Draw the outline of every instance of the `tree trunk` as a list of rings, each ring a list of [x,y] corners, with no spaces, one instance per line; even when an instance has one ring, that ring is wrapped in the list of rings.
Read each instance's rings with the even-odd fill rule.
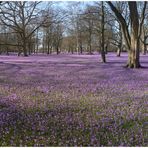
[[[28,43],[28,47],[27,45],[28,49],[29,55],[31,55],[33,51],[33,46],[31,42],[29,42]],[[29,40],[31,41],[31,39]]]
[[[139,48],[141,32],[141,28],[143,24],[145,16],[145,15],[146,6],[147,2],[144,2],[144,6],[142,12],[142,18],[139,24],[139,17],[137,5],[137,2],[133,1],[129,1],[128,4],[129,8],[130,22],[130,27],[131,31],[129,34],[128,26],[125,19],[124,19],[122,15],[117,9],[111,2],[107,2],[110,6],[112,10],[115,14],[121,25],[124,37],[125,40],[128,48],[128,58],[127,67],[132,68],[139,68],[140,66],[139,52]]]
[[[83,52],[82,48],[82,44],[80,44],[80,54],[84,53]]]
[[[50,54],[52,54],[52,47],[50,47]]]
[[[0,44],[0,56],[2,53],[2,49]]]
[[[132,68],[138,68],[142,67],[140,65],[139,54],[140,40],[139,27],[138,12],[136,2],[128,2],[130,11],[131,25],[131,39],[130,50],[128,54],[128,60],[127,67]]]
[[[142,50],[142,54],[145,55],[146,53],[146,45],[145,44],[146,40],[145,31],[144,25],[143,23],[142,28],[141,38],[140,42],[141,44],[140,45],[142,46],[140,46]]]
[[[39,29],[37,29],[37,33],[36,42],[36,53],[38,53],[38,49],[39,45],[38,36]]]
[[[140,68],[141,67],[140,64],[139,60],[140,62],[139,57],[139,39],[133,39],[131,43],[131,50],[128,51],[128,60],[127,67],[130,68]]]
[[[26,44],[26,40],[24,38],[23,43],[23,50],[24,56],[28,56],[27,51]]]
[[[73,49],[72,47],[71,51],[72,55],[74,53]]]
[[[105,24],[104,19],[104,7],[103,2],[101,2],[102,6],[102,10],[101,19],[101,54],[102,62],[105,63],[106,63],[106,59],[104,47],[104,22]]]
[[[118,47],[117,52],[117,57],[120,57],[121,53],[121,47]]]
[[[57,46],[56,50],[57,52],[57,56],[60,52],[59,51],[59,47]]]
[[[146,47],[146,41],[147,37],[144,37],[143,50],[142,51],[143,55],[146,55],[146,49],[147,45]]]
[[[117,53],[117,57],[120,57],[122,49],[122,42],[120,42],[118,46]]]
[[[122,30],[120,23],[119,25],[119,35],[120,37],[117,51],[117,56],[120,57],[122,49],[123,44],[122,41],[123,43]]]
[[[88,42],[89,54],[92,54],[92,50],[91,41],[91,31],[89,31],[89,41]]]
[[[50,53],[49,42],[47,44],[47,54],[49,54]]]
[[[105,54],[109,53],[108,52],[108,45],[106,45],[105,48]]]
[[[92,52],[91,43],[89,43],[89,53],[91,56]]]

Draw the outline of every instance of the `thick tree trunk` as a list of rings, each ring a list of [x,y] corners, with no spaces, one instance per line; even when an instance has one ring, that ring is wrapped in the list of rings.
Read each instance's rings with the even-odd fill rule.
[[[101,51],[101,56],[103,64],[104,63],[106,63],[106,61],[105,52],[103,51]]]
[[[23,40],[23,50],[24,56],[28,56],[27,52],[26,41],[27,40]]]
[[[59,47],[56,48],[57,56],[60,52],[59,51]]]
[[[131,50],[128,51],[128,58],[127,67],[130,68],[140,68],[141,67],[140,64],[139,60],[140,62],[139,57],[139,40],[138,39],[136,40],[136,39],[132,41],[134,42],[131,42]]]
[[[27,48],[28,46],[28,50],[30,56],[33,52],[33,46],[31,42],[29,42]],[[30,38],[30,40],[31,40],[31,39]]]
[[[128,56],[128,60],[127,67],[132,68],[138,68],[142,67],[140,65],[140,61],[139,54],[140,54],[139,50],[140,44],[140,35],[142,34],[139,34],[140,24],[139,26],[138,13],[136,2],[128,2],[130,11],[131,25],[131,39],[130,50]]]
[[[148,45],[144,44],[144,49],[143,54],[146,55],[147,46]]]
[[[130,27],[131,31],[129,34],[128,26],[125,19],[124,19],[122,15],[117,9],[111,2],[107,2],[110,6],[112,10],[115,14],[119,21],[121,25],[124,37],[125,40],[128,48],[128,58],[127,67],[132,68],[138,68],[142,66],[140,66],[139,53],[139,48],[141,32],[142,26],[144,21],[145,15],[146,6],[147,2],[144,2],[144,6],[142,12],[142,17],[140,23],[139,20],[139,16],[138,12],[137,3],[133,1],[129,1],[128,3],[130,15]]]
[[[82,54],[83,53],[82,44],[80,44],[80,54]]]

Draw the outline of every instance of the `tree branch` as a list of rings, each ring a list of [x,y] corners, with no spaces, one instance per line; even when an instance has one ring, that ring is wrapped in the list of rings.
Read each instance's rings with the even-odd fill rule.
[[[128,27],[125,20],[122,15],[113,4],[109,1],[107,2],[111,9],[112,10],[119,21],[122,27],[123,35],[124,33],[125,40],[127,44],[128,50],[130,50],[131,39],[129,34]]]

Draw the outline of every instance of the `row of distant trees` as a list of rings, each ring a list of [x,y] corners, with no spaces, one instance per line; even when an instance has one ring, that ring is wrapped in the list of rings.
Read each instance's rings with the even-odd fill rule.
[[[137,68],[140,67],[139,58],[139,53],[141,52],[144,54],[146,54],[148,42],[148,9],[147,2],[96,2],[91,5],[86,6],[82,13],[79,12],[83,10],[80,6],[80,8],[76,5],[71,6],[75,11],[74,15],[71,15],[71,21],[73,25],[69,27],[71,38],[73,33],[73,38],[68,43],[71,50],[75,49],[82,53],[84,45],[87,43],[87,51],[91,54],[96,47],[100,47],[97,49],[101,52],[102,62],[106,62],[105,54],[107,53],[107,50],[112,50],[112,49],[117,51],[117,56],[120,56],[121,51],[124,49],[128,52],[128,58],[127,67],[133,67]],[[76,41],[74,45],[74,37]],[[71,47],[73,44],[74,48]]]
[[[60,42],[62,34],[62,19],[60,11],[54,10],[52,6],[54,4],[50,2],[43,2],[45,3],[39,2],[38,2],[16,1],[18,2],[1,2],[0,9],[1,13],[0,14],[0,52],[6,52],[7,54],[11,51],[18,52],[18,56],[22,53],[26,56],[34,52],[39,52],[39,47],[41,43],[42,42],[43,42],[43,46],[44,48],[48,47],[48,52],[46,53],[49,53],[49,49],[51,45],[52,46],[58,50],[57,44]],[[52,37],[52,44],[50,41]]]
[[[16,2],[0,2],[0,53],[17,52],[19,56],[21,53],[25,56],[28,56],[28,54],[43,52],[49,54],[55,51],[58,55],[61,52],[68,52],[72,53],[76,52],[80,54],[84,52],[91,54],[95,51],[100,52],[102,58],[102,62],[106,62],[105,54],[109,51],[116,51],[118,56],[120,56],[122,50],[128,51],[129,55],[127,66],[130,67],[140,67],[139,58],[139,52],[146,54],[148,42],[148,9],[147,2],[91,2],[87,3],[81,2],[69,2],[65,3],[65,7],[60,7],[61,3],[45,2],[18,1]]]

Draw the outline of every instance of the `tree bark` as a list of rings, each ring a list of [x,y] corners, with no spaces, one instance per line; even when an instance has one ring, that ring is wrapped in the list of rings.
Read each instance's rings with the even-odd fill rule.
[[[51,53],[50,52],[49,42],[47,42],[47,54]]]
[[[105,54],[109,53],[108,52],[108,44],[106,44],[105,49]]]
[[[59,46],[57,46],[56,49],[57,55],[60,53],[59,48]]]
[[[122,29],[120,23],[119,25],[119,33],[120,39],[119,40],[117,52],[117,56],[120,57],[122,49],[123,44],[122,41],[123,43],[122,33]]]
[[[140,24],[139,21],[139,16],[138,12],[137,3],[133,1],[132,2],[128,2],[130,18],[131,22],[130,26],[131,30],[131,31],[130,35],[129,33],[126,21],[125,20],[122,15],[117,9],[111,2],[107,2],[111,8],[112,10],[115,14],[121,25],[123,33],[126,43],[128,47],[128,61],[126,66],[130,68],[139,68],[141,67],[140,64],[139,48],[141,32],[142,27],[145,15],[146,4],[148,4],[145,1],[142,13],[142,18]]]
[[[140,67],[139,56],[139,41],[134,39],[131,45],[131,50],[128,51],[128,60],[127,67],[132,68],[140,68],[141,66]]]
[[[140,42],[139,31],[139,23],[138,16],[139,18],[138,13],[137,6],[136,2],[128,2],[130,12],[131,26],[131,42],[130,51],[128,53],[129,58],[128,59],[127,67],[132,68],[138,68],[142,66],[140,66],[139,47]]]
[[[83,53],[82,44],[79,45],[80,49],[80,54],[82,54]]]
[[[27,51],[26,44],[26,40],[24,40],[23,43],[23,50],[24,56],[28,56]]]
[[[89,34],[88,41],[89,53],[91,56],[92,52],[92,44],[91,46],[92,42],[92,23],[90,19],[88,23],[89,23],[89,30],[88,28]]]
[[[104,19],[104,5],[102,1],[101,4],[101,9],[102,7],[101,12],[102,10],[101,19],[101,54],[102,62],[105,63],[106,63],[105,51],[104,46],[104,22],[105,24]]]
[[[121,53],[121,46],[119,46],[117,50],[117,57],[120,57]]]
[[[147,39],[145,36],[144,48],[144,55],[146,55],[147,51],[146,53],[147,50],[146,38]]]

